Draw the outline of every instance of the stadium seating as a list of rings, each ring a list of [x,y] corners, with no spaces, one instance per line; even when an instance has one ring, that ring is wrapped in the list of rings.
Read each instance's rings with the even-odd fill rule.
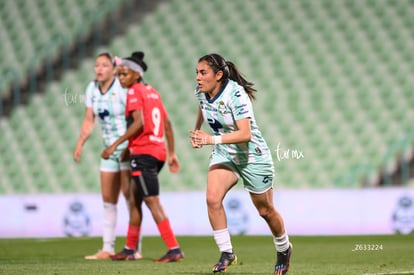
[[[188,140],[188,130],[194,126],[197,103],[192,96],[197,58],[207,53],[217,52],[232,60],[259,91],[254,106],[258,123],[273,153],[277,173],[276,188],[355,188],[377,184],[378,170],[393,160],[401,150],[412,150],[413,133],[414,99],[411,90],[414,85],[414,59],[411,52],[413,43],[414,3],[408,0],[348,1],[303,0],[277,1],[266,0],[258,1],[174,1],[161,3],[154,12],[146,15],[138,24],[130,26],[124,35],[114,39],[107,49],[118,55],[126,56],[135,50],[144,50],[149,69],[144,78],[161,92],[175,127],[177,153],[181,159],[182,171],[177,175],[169,175],[167,167],[161,174],[162,190],[199,190],[204,188],[210,148],[191,150]],[[93,78],[93,57],[83,61],[79,70],[67,72],[60,81],[49,84],[44,94],[34,97],[28,107],[17,109],[9,120],[2,120],[1,155],[0,170],[2,174],[0,193],[39,192],[95,192],[99,190],[98,176],[99,154],[102,149],[98,129],[85,146],[83,163],[75,165],[71,159],[83,114],[84,107],[80,101],[89,80]],[[403,146],[390,151],[391,145],[404,138],[408,140]],[[13,6],[14,13],[32,10],[33,3],[28,3],[21,11]],[[10,19],[1,19],[0,24],[14,24],[13,29],[24,23],[10,23]],[[81,0],[76,5],[65,8],[72,11],[83,8]],[[33,32],[42,26],[43,19],[33,25]],[[15,48],[6,41],[1,50]],[[20,56],[21,52],[16,48],[11,57]],[[84,5],[91,8],[95,7],[87,1]],[[97,48],[96,53],[105,49]]]
[[[126,0],[106,1],[70,1],[66,0],[57,2],[52,0],[31,1],[18,0],[14,1],[2,1],[0,11],[0,37],[2,42],[0,48],[0,55],[5,59],[1,62],[0,69],[1,76],[5,76],[2,80],[0,87],[0,94],[5,93],[13,81],[21,82],[30,70],[37,70],[43,61],[52,59],[57,56],[62,48],[67,46],[80,37],[86,34],[94,23],[98,22],[108,13],[117,9]]]

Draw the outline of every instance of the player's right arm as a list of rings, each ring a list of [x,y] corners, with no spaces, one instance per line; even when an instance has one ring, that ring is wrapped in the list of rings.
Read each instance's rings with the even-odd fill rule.
[[[140,110],[131,110],[133,111],[129,114],[132,118],[132,122],[127,129],[125,133],[121,136],[111,145],[104,149],[102,153],[101,152],[101,157],[104,159],[108,159],[111,154],[116,150],[119,145],[133,137],[138,135],[143,131],[144,121],[143,123],[142,111]]]
[[[202,125],[204,121],[203,117],[202,116],[202,112],[200,107],[199,105],[198,109],[196,121],[195,128],[193,129],[198,130],[200,130]]]
[[[77,141],[76,147],[74,151],[73,156],[74,161],[79,163],[82,153],[82,149],[83,145],[89,137],[93,130],[95,118],[95,116],[91,107],[86,107],[85,112],[84,118],[82,124],[79,137]]]
[[[199,130],[200,130],[202,125],[204,121],[202,114],[202,112],[200,106],[198,108],[196,121],[194,129],[194,131]],[[193,148],[201,148],[201,146],[195,143],[194,139],[190,137],[190,141]]]

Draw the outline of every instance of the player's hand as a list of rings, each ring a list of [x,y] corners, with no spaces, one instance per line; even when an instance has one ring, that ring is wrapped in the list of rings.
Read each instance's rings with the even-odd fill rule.
[[[193,138],[190,138],[190,142],[192,147],[195,148],[202,148],[202,145],[198,145]]]
[[[73,155],[73,159],[76,163],[80,163],[82,152],[82,147],[76,147],[76,149],[74,151]]]
[[[192,145],[193,148],[200,148],[204,145],[207,145],[212,144],[212,140],[211,135],[201,130],[189,130],[190,134],[191,133],[190,137],[190,141]]]
[[[113,145],[112,145],[108,147],[101,153],[101,157],[104,159],[109,159],[110,155],[112,155],[112,154],[116,149],[117,148]]]
[[[168,157],[168,159],[169,171],[174,174],[179,172],[180,168],[180,166],[178,158],[175,154],[170,154]]]

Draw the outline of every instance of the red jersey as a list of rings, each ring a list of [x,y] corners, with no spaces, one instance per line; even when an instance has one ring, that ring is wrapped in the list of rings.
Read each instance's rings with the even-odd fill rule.
[[[166,161],[166,148],[164,136],[164,121],[168,116],[160,95],[152,86],[140,83],[136,83],[127,91],[127,100],[125,114],[127,121],[132,120],[131,113],[136,110],[141,111],[143,125],[143,129],[141,133],[129,139],[128,147],[132,156],[140,154],[150,155],[161,161]]]

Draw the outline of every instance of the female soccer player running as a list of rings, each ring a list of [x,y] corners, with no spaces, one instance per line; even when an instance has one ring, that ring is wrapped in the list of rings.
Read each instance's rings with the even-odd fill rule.
[[[115,58],[109,53],[103,53],[98,55],[95,62],[95,80],[90,82],[86,90],[86,95],[85,99],[86,107],[85,113],[76,147],[73,154],[74,161],[79,163],[82,155],[82,148],[88,138],[92,132],[94,126],[95,118],[99,118],[104,146],[108,146],[126,131],[126,124],[124,115],[126,100],[126,90],[122,88],[116,76],[116,65]],[[95,254],[86,256],[85,259],[109,259],[110,255],[114,254],[114,247],[116,235],[115,232],[117,217],[117,204],[121,188],[128,203],[130,180],[130,173],[128,161],[121,160],[121,151],[128,146],[126,141],[107,159],[101,159],[100,164],[100,170],[101,190],[104,208],[103,233],[103,248]],[[134,256],[141,258],[142,254],[138,253]]]
[[[128,88],[126,109],[125,113],[128,125],[127,131],[102,152],[101,156],[106,159],[129,138],[129,146],[131,173],[135,184],[132,190],[134,194],[135,207],[131,207],[130,223],[128,228],[126,244],[123,250],[110,258],[114,260],[134,260],[135,244],[140,234],[142,218],[142,201],[147,205],[156,223],[161,236],[168,249],[167,253],[155,262],[163,263],[181,261],[184,257],[172,229],[168,218],[159,199],[159,187],[158,174],[162,168],[167,158],[167,149],[165,143],[164,132],[168,143],[168,163],[170,172],[177,173],[180,167],[179,162],[174,150],[174,138],[172,126],[160,95],[152,86],[143,83],[143,76],[148,67],[144,60],[144,52],[134,52],[132,56],[122,60],[118,75],[122,86]]]
[[[277,257],[274,274],[286,274],[289,268],[291,245],[284,227],[283,219],[273,204],[273,188],[274,168],[271,153],[256,123],[251,101],[256,90],[252,88],[253,84],[245,80],[234,64],[226,60],[218,54],[209,54],[199,58],[196,70],[196,80],[198,85],[195,91],[195,95],[199,103],[198,113],[195,126],[195,130],[191,130],[190,140],[194,148],[199,148],[205,145],[214,145],[211,155],[207,180],[206,198],[209,218],[213,231],[214,238],[221,253],[220,259],[213,267],[213,272],[225,272],[229,265],[237,263],[237,258],[233,251],[227,224],[226,215],[223,205],[223,200],[228,191],[238,182],[239,178],[243,179],[245,189],[249,192],[253,203],[257,209],[260,216],[265,220],[273,234]],[[204,120],[209,126],[211,134],[200,130]]]

